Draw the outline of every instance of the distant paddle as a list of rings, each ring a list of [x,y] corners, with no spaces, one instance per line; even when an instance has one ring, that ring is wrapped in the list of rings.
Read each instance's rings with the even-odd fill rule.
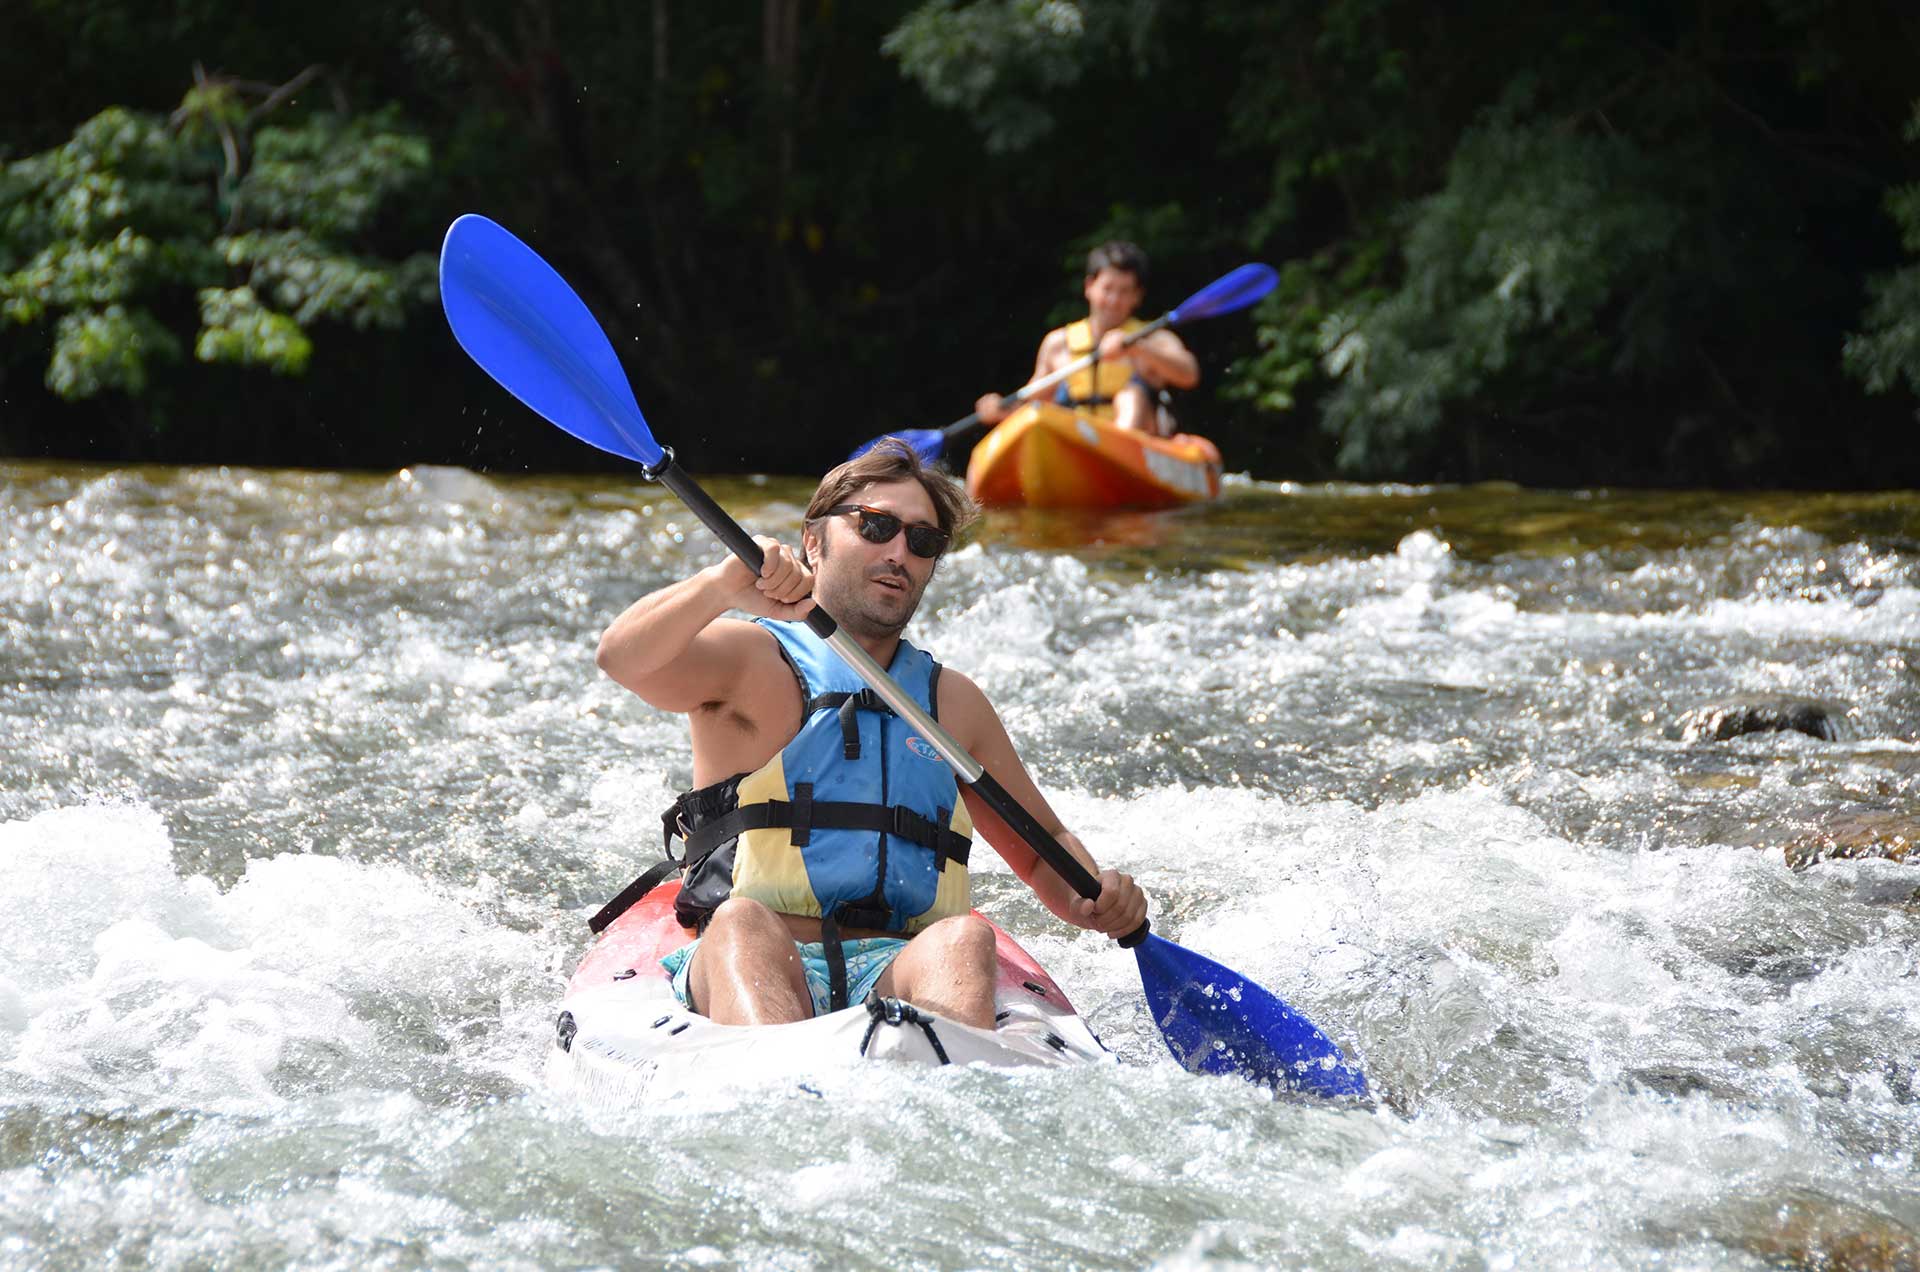
[[[1270,266],[1254,263],[1237,267],[1192,295],[1171,310],[1124,338],[1128,346],[1167,326],[1236,312],[1251,306],[1274,289],[1279,277]],[[941,429],[916,429],[887,434],[864,443],[851,454],[855,458],[892,437],[913,449],[926,464],[938,461],[947,443],[983,423],[977,411]],[[1027,385],[1002,399],[1012,409],[1098,361],[1097,350]]]
[[[611,344],[584,304],[552,268],[516,237],[484,217],[466,214],[452,224],[443,246],[440,270],[442,303],[457,341],[478,364],[522,402],[571,435],[603,450],[637,461],[648,478],[664,484],[733,552],[758,573],[763,560],[760,546],[676,464],[671,451],[654,440]],[[1319,1030],[1267,990],[1212,961],[1150,933],[1145,922],[1119,942],[1133,949],[1152,1016],[1178,1061],[1194,1072],[1224,1073],[1324,1096],[1365,1096],[1364,1077]],[[805,620],[891,708],[936,748],[955,773],[1083,897],[1097,898],[1100,883],[818,606]]]

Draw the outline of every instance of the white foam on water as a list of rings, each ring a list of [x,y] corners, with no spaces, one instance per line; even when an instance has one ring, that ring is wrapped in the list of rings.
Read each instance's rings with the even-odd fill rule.
[[[230,892],[174,872],[168,835],[157,813],[139,807],[70,808],[0,826],[0,860],[6,861],[10,886],[0,897],[0,972],[11,986],[0,1049],[6,1061],[0,1088],[89,1108],[165,1108],[257,1114],[319,1090],[393,1080],[395,1067],[421,1081],[468,1047],[454,1024],[493,1021],[548,984],[542,945],[400,868],[295,853],[253,862]]]
[[[1863,607],[1840,601],[1772,597],[1711,600],[1695,612],[1673,615],[1648,615],[1638,621],[1650,626],[1681,625],[1705,632],[1753,638],[1838,641],[1908,647],[1920,640],[1920,588],[1891,587],[1871,606]]]
[[[1402,534],[1391,551],[1227,570],[1126,572],[999,544],[964,548],[944,562],[916,638],[986,687],[1066,824],[1153,895],[1157,931],[1275,991],[1363,1062],[1381,1107],[1329,1108],[1178,1070],[1145,1014],[1131,956],[1053,919],[986,849],[975,852],[982,905],[1047,966],[1125,1064],[1099,1073],[859,1072],[605,1117],[549,1101],[536,1080],[561,985],[587,942],[580,919],[656,856],[658,811],[688,776],[684,724],[646,709],[592,671],[592,632],[638,594],[714,556],[682,511],[626,490],[576,493],[452,472],[407,482],[240,473],[87,481],[8,522],[0,637],[34,682],[34,735],[0,840],[0,1178],[0,1262],[360,1266],[398,1260],[509,1267],[674,1262],[776,1266],[1743,1267],[1783,1200],[1813,1195],[1919,1227],[1912,1200],[1920,1021],[1910,865],[1833,861],[1798,875],[1753,830],[1814,825],[1832,804],[1908,799],[1915,566],[1900,552],[1755,526],[1679,551],[1472,561],[1431,530]],[[1693,700],[1749,690],[1834,697],[1869,740],[1841,746],[1782,736],[1689,747],[1660,731]],[[49,594],[87,622],[47,623]]]

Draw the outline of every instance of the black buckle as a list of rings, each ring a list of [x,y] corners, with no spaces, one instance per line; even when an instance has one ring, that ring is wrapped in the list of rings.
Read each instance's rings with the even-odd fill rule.
[[[903,805],[894,805],[891,809],[891,825],[889,833],[916,843],[924,843],[932,837],[927,833],[932,827],[932,823],[912,809]]]
[[[849,761],[859,759],[861,754],[857,717],[856,713],[860,703],[858,695],[849,695],[841,704],[838,714],[843,744],[843,757]]]
[[[795,783],[793,790],[793,798],[791,802],[791,824],[790,829],[791,843],[798,847],[810,844],[810,830],[812,822],[812,783]]]
[[[844,903],[835,908],[833,917],[840,924],[853,928],[885,931],[890,929],[892,915],[890,910],[883,906],[864,906],[851,903]]]

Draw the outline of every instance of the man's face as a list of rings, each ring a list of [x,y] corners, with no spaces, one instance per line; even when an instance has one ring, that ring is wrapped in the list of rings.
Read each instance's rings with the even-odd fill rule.
[[[1117,327],[1133,315],[1144,296],[1143,288],[1135,274],[1108,266],[1085,280],[1085,293],[1091,317],[1103,328]]]
[[[805,542],[815,570],[814,595],[824,609],[856,636],[875,638],[897,635],[911,619],[937,562],[909,552],[904,529],[885,543],[869,543],[859,532],[860,516],[852,512],[823,517],[806,527]],[[939,525],[933,501],[917,480],[905,479],[861,487],[841,501],[891,514],[906,525]]]

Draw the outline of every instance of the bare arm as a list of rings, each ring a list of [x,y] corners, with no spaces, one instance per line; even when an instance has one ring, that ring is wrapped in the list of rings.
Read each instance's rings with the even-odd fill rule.
[[[1064,333],[1056,329],[1044,338],[1036,354],[1035,367],[1027,383],[1031,384],[1050,374],[1064,363],[1067,346]],[[986,423],[997,423],[1011,413],[1007,398],[997,393],[989,393],[976,400],[976,410]]]
[[[1156,388],[1165,387],[1186,390],[1199,385],[1200,373],[1197,360],[1174,332],[1163,329],[1147,335],[1129,346],[1123,346],[1124,337],[1117,331],[1108,333],[1101,345],[1102,356],[1111,359],[1125,358],[1131,361],[1144,380]]]
[[[657,708],[684,713],[712,703],[730,701],[743,683],[740,668],[760,650],[766,636],[749,624],[722,618],[730,609],[782,619],[802,619],[811,608],[812,575],[787,548],[768,538],[757,538],[765,552],[765,564],[758,578],[734,555],[690,577],[644,596],[616,618],[601,636],[596,655],[597,664],[609,676]]]
[[[1146,899],[1130,876],[1111,870],[1102,871],[1076,835],[1066,830],[1029,775],[991,704],[969,678],[946,668],[940,679],[940,717],[955,737],[1017,803],[1024,807],[1069,853],[1099,879],[1102,890],[1097,902],[1083,898],[1037,855],[970,786],[961,789],[976,828],[1051,912],[1066,922],[1117,937],[1133,931],[1146,916]]]

